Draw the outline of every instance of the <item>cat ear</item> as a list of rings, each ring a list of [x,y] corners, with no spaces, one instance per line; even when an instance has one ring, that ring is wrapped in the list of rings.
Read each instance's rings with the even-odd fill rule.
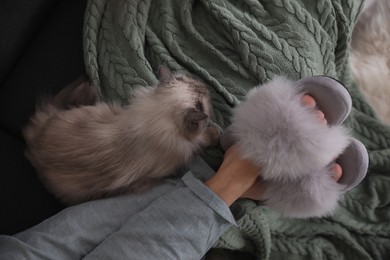
[[[161,83],[168,83],[171,79],[173,77],[172,73],[169,68],[164,65],[161,65],[158,70],[158,75],[160,84]]]
[[[70,109],[74,107],[84,106],[96,104],[97,100],[97,88],[91,84],[86,75],[83,75],[77,79],[64,88],[51,100],[51,104],[59,108],[66,109]]]
[[[198,110],[194,108],[189,108],[191,109],[188,109],[187,113],[184,119],[184,122],[186,127],[188,131],[194,131],[198,129],[199,123],[200,122],[207,119],[208,117],[208,115],[203,112]]]

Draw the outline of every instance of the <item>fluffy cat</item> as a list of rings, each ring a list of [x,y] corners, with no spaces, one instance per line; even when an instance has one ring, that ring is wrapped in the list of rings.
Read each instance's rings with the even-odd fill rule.
[[[68,204],[75,204],[89,200],[127,192],[138,192],[146,190],[158,180],[173,174],[175,170],[189,162],[195,152],[203,148],[217,144],[220,133],[219,129],[208,125],[211,109],[209,93],[206,85],[183,74],[172,74],[168,68],[162,66],[159,70],[159,84],[154,87],[137,88],[128,106],[99,102],[93,105],[85,106],[91,93],[89,84],[82,84],[72,90],[66,89],[44,105],[39,106],[37,111],[24,131],[24,135],[27,145],[26,155],[37,170],[39,175],[48,188],[61,200]],[[83,106],[64,109],[72,102]],[[77,93],[82,93],[87,97],[83,100]]]

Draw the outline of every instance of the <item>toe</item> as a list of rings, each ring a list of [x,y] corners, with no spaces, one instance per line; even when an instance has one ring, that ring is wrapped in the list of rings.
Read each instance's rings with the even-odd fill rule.
[[[310,107],[310,108],[314,108],[316,107],[316,103],[314,98],[308,95],[303,95],[305,96],[302,96],[301,100],[304,105]]]
[[[327,122],[327,121],[323,112],[319,110],[315,112],[317,118],[321,120],[321,122],[325,124],[326,126]]]
[[[315,100],[312,96],[308,95],[303,95],[301,99],[302,104],[310,108],[316,108],[316,104],[317,105]],[[315,115],[321,120],[322,124],[323,122],[326,126],[327,122],[327,121],[324,114],[321,110],[317,110],[315,113]]]
[[[337,163],[334,163],[333,166],[333,174],[332,176],[335,181],[339,181],[342,176],[342,170],[341,166]]]

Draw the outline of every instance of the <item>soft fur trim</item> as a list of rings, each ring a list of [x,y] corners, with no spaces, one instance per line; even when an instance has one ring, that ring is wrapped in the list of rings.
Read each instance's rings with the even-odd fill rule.
[[[241,152],[244,156],[262,167],[262,176],[265,180],[282,181],[299,179],[325,167],[345,149],[349,142],[346,130],[341,126],[328,126],[321,123],[311,109],[302,105],[301,100],[302,95],[295,86],[294,82],[282,77],[278,77],[268,83],[254,89],[249,94],[246,101],[234,111],[231,129],[232,134],[238,145]]]
[[[290,217],[304,218],[311,217],[322,217],[330,214],[334,211],[343,192],[345,187],[335,182],[332,176],[332,171],[330,167],[322,169],[295,181],[273,182],[267,182],[266,185],[267,188],[264,196],[266,205],[281,212],[284,215]]]

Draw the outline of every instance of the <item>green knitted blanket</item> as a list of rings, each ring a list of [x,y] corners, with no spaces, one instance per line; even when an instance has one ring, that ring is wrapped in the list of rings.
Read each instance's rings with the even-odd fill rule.
[[[93,83],[99,86],[100,98],[126,103],[135,87],[155,84],[157,80],[154,73],[160,64],[165,64],[174,70],[186,70],[198,76],[209,84],[214,108],[213,122],[224,128],[228,125],[231,111],[252,87],[278,75],[284,75],[294,79],[315,75],[329,75],[342,81],[351,93],[354,107],[347,123],[353,130],[353,134],[365,144],[369,151],[370,163],[368,176],[360,186],[347,194],[335,214],[329,218],[301,220],[282,218],[278,213],[256,205],[250,201],[239,201],[239,208],[244,217],[240,220],[241,228],[232,228],[222,236],[215,246],[253,253],[259,259],[390,259],[390,128],[379,121],[360,93],[352,78],[348,62],[348,46],[353,26],[361,7],[361,0],[178,0],[89,0],[85,16],[84,47],[86,70]],[[218,148],[209,151],[204,157],[211,166],[215,168],[221,163],[222,153]]]

